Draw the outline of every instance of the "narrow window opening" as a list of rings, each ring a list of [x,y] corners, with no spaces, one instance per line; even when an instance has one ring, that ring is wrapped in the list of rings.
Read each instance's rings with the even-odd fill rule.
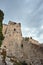
[[[23,44],[21,44],[21,48],[23,48]]]
[[[13,30],[16,31],[16,29]]]

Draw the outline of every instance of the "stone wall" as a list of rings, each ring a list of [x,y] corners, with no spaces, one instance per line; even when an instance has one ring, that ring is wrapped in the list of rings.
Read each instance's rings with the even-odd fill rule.
[[[40,63],[40,58],[42,60],[43,59],[43,52],[42,49],[43,49],[43,47],[40,47],[40,45],[38,41],[33,39],[31,36],[30,38],[24,38],[24,37],[22,37],[22,32],[21,32],[21,24],[20,23],[12,22],[12,21],[9,21],[8,25],[6,25],[5,24],[3,25],[3,34],[5,37],[3,41],[2,48],[3,48],[3,46],[6,46],[6,49],[7,49],[7,54],[8,56],[14,56],[17,57],[19,60],[24,61],[25,60],[28,64],[29,65],[29,62],[34,64],[33,65],[35,65],[36,64],[37,65],[36,63]],[[38,65],[39,65],[39,64]]]
[[[22,39],[21,26],[21,24],[20,23],[16,23],[11,21],[9,21],[8,25],[3,25],[3,34],[5,37],[3,41],[2,47],[5,46],[6,46],[6,47],[8,50],[8,54],[11,55],[16,55],[16,57],[19,52],[19,50]]]
[[[29,42],[35,44],[39,45],[39,41],[33,39],[32,40],[30,36],[29,41]]]

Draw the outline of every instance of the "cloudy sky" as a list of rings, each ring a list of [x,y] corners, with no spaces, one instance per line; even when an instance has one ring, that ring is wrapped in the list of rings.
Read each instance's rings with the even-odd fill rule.
[[[20,22],[22,27],[22,33],[24,37],[27,36],[28,37],[29,36],[30,37],[31,36],[35,39],[42,43],[43,41],[43,0],[0,0],[0,9],[2,9],[4,13],[5,14],[3,23],[5,23],[5,24],[9,22],[9,20],[16,22]]]

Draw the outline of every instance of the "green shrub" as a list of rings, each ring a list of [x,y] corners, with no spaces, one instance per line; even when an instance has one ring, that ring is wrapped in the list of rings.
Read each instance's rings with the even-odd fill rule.
[[[25,41],[29,41],[29,37],[25,37]]]
[[[3,26],[2,22],[4,18],[4,14],[2,10],[0,10],[0,47],[2,45],[2,41],[4,38],[3,33],[2,35],[2,30]]]

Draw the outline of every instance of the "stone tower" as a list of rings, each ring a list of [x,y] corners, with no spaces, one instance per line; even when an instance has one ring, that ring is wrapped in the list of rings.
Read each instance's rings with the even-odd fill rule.
[[[19,23],[14,22],[10,21],[9,21],[8,25],[4,24],[3,27],[3,34],[5,37],[3,42],[2,47],[5,46],[6,46],[7,50],[8,48],[8,53],[12,55],[12,54],[16,54],[15,55],[19,53],[17,53],[20,47],[20,46],[22,39],[21,26],[21,24]]]

